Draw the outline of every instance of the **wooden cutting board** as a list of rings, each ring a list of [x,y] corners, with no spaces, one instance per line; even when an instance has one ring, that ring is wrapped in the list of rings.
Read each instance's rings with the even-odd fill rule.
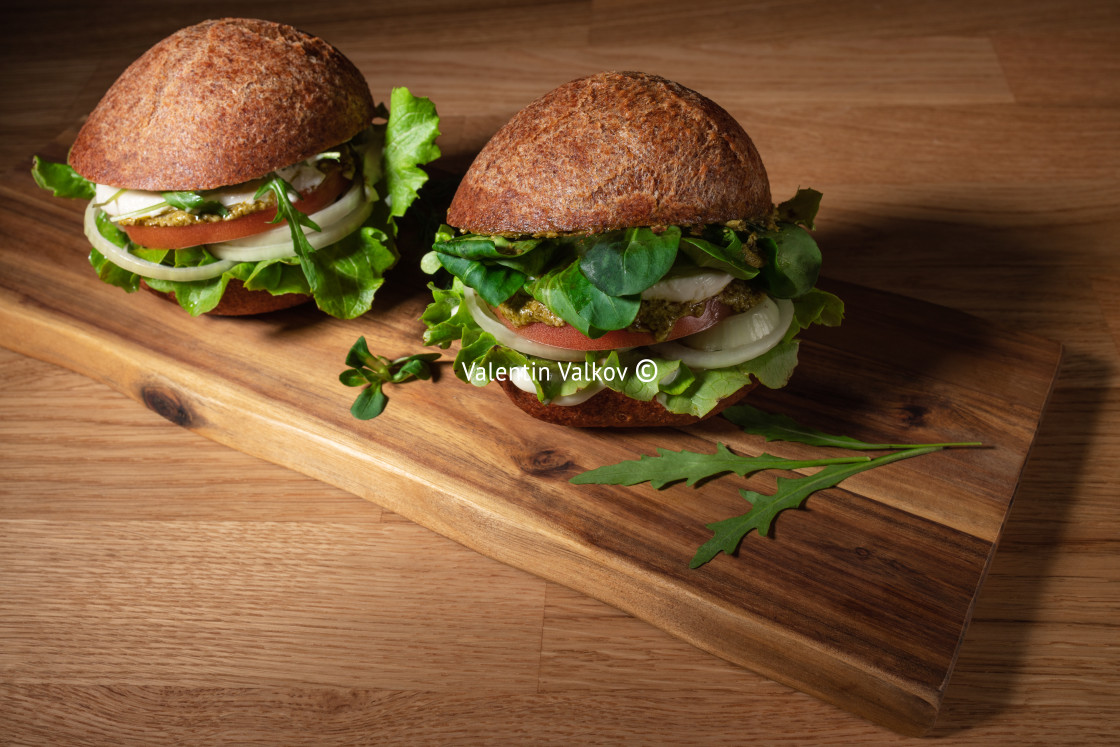
[[[773,490],[773,476],[723,477],[696,488],[575,486],[567,481],[583,470],[667,448],[711,452],[720,441],[740,453],[802,457],[823,451],[786,443],[763,443],[719,418],[686,430],[580,431],[539,423],[510,405],[497,387],[475,388],[454,378],[446,356],[434,380],[395,387],[386,413],[370,423],[353,420],[348,411],[356,392],[337,381],[350,345],[363,334],[373,351],[392,357],[421,351],[419,315],[428,299],[415,250],[393,271],[370,316],[347,322],[326,318],[310,306],[250,319],[191,318],[174,305],[147,293],[127,295],[98,281],[86,261],[87,245],[81,233],[82,203],[53,198],[36,188],[26,172],[0,178],[0,345],[81,372],[136,399],[171,421],[229,446],[341,487],[478,551],[610,603],[712,653],[905,733],[924,733],[936,718],[979,589],[992,558],[1058,366],[1060,346],[946,308],[846,284],[821,282],[846,300],[849,314],[842,328],[811,331],[792,384],[780,392],[760,392],[750,401],[815,427],[877,442],[982,441],[986,448],[938,452],[858,475],[778,518],[773,539],[749,534],[736,557],[722,555],[696,571],[687,569],[695,550],[711,536],[705,525],[745,511],[738,489]]]

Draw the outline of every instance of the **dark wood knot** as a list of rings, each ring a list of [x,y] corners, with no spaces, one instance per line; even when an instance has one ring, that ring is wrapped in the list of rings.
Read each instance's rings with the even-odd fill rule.
[[[929,409],[923,405],[914,405],[902,406],[903,418],[906,424],[911,427],[919,427],[925,425],[926,418],[929,413]]]
[[[174,424],[188,428],[194,423],[194,417],[190,409],[186,406],[175,392],[158,386],[146,386],[141,389],[141,399],[148,408]]]
[[[525,473],[536,476],[552,475],[566,470],[573,464],[563,452],[552,449],[545,449],[540,451],[519,453],[514,457],[519,468]]]

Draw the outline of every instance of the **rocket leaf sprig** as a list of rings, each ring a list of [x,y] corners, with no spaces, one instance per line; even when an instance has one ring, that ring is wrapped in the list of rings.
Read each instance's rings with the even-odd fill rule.
[[[834,487],[853,475],[894,462],[954,447],[980,446],[980,442],[961,442],[925,444],[878,444],[830,434],[802,425],[785,415],[767,413],[750,406],[740,405],[725,409],[723,416],[751,435],[762,436],[767,441],[786,441],[845,449],[851,451],[888,450],[892,453],[873,458],[860,454],[832,458],[797,460],[763,454],[756,457],[737,455],[720,442],[713,454],[658,449],[658,456],[643,455],[639,458],[593,469],[575,476],[570,481],[577,484],[635,485],[646,481],[657,490],[679,481],[694,487],[702,480],[728,473],[744,477],[768,469],[793,470],[821,466],[817,472],[796,477],[778,477],[775,492],[769,495],[742,489],[740,495],[751,507],[743,514],[706,525],[714,536],[700,547],[690,562],[690,568],[698,568],[712,560],[721,552],[733,556],[744,539],[752,530],[770,538],[774,519],[783,511],[801,507],[809,497],[818,491]]]

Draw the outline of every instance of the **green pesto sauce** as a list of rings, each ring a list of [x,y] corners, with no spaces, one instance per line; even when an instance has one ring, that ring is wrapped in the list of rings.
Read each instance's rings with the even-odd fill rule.
[[[641,301],[637,317],[628,329],[652,334],[656,340],[663,341],[678,321],[687,316],[698,317],[702,315],[707,304],[707,299],[694,302],[677,302],[660,299],[647,299]],[[546,307],[523,291],[519,291],[499,307],[498,311],[517,328],[538,322],[555,327],[565,326],[565,322]],[[753,288],[743,280],[735,279],[728,284],[717,297],[721,303],[729,307],[736,313],[742,313],[761,302],[766,296],[764,292]]]
[[[146,216],[119,220],[120,225],[180,227],[204,223],[220,222],[224,220],[230,220],[275,207],[274,197],[272,200],[257,200],[235,204],[227,207],[229,214],[226,218],[214,213],[201,213],[197,214],[178,209],[155,216]]]
[[[523,291],[518,291],[509,299],[497,307],[499,312],[516,327],[522,327],[535,322],[543,323],[549,326],[560,327],[567,324],[544,305]]]
[[[707,299],[694,302],[677,302],[660,299],[642,300],[637,318],[629,328],[634,331],[651,333],[657,341],[664,341],[676,323],[686,316],[701,317],[707,304]],[[755,289],[743,280],[735,279],[726,286],[717,297],[720,302],[729,307],[737,314],[742,313],[761,302],[766,296],[764,292]]]

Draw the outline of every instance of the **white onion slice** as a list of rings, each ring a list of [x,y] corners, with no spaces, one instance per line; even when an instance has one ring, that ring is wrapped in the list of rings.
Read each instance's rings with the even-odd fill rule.
[[[104,255],[106,259],[119,267],[147,278],[185,282],[210,279],[218,276],[235,266],[237,262],[230,260],[223,260],[199,266],[189,267],[173,267],[144,260],[118,247],[100,234],[96,224],[96,209],[92,201],[85,210],[84,225],[85,233],[92,246]]]
[[[528,393],[535,394],[536,390],[534,382],[529,372],[528,366],[520,366],[510,369],[509,374],[509,378],[510,382],[519,389]]]
[[[589,386],[579,391],[569,395],[562,395],[547,402],[547,404],[561,406],[572,406],[581,404],[605,389],[606,385],[602,382],[595,382]],[[527,366],[512,368],[509,373],[509,380],[518,388],[530,394],[536,394],[536,388]]]
[[[556,361],[585,361],[585,351],[573,350],[544,344],[525,339],[509,329],[499,321],[486,304],[480,302],[476,292],[470,288],[464,288],[464,301],[471,316],[482,329],[490,334],[501,344],[525,354]]]
[[[721,322],[710,328],[677,340],[681,344],[702,352],[717,352],[750,344],[764,338],[778,328],[781,322],[781,310],[774,301],[767,297],[745,312],[724,318]]]
[[[691,368],[710,369],[732,366],[759,357],[779,344],[793,321],[794,311],[793,303],[789,299],[768,299],[743,313],[725,319],[718,325],[695,335],[649,347],[667,359],[678,359]],[[718,343],[719,349],[697,349],[696,345],[701,348],[714,348]]]
[[[605,384],[601,382],[596,382],[579,391],[569,395],[562,395],[551,400],[546,404],[560,406],[572,406],[581,404],[602,391],[607,388]]]
[[[317,232],[307,226],[302,229],[312,247],[318,249],[338,241],[361,226],[372,212],[373,202],[365,200],[362,185],[356,182],[342,198],[308,217],[323,229]],[[295,256],[290,227],[286,223],[275,229],[239,239],[207,245],[207,249],[216,257],[241,262],[251,262],[286,258]]]
[[[720,293],[734,278],[728,273],[707,269],[701,269],[688,273],[664,278],[641,293],[641,298],[647,300],[657,299],[685,303],[707,299]]]

